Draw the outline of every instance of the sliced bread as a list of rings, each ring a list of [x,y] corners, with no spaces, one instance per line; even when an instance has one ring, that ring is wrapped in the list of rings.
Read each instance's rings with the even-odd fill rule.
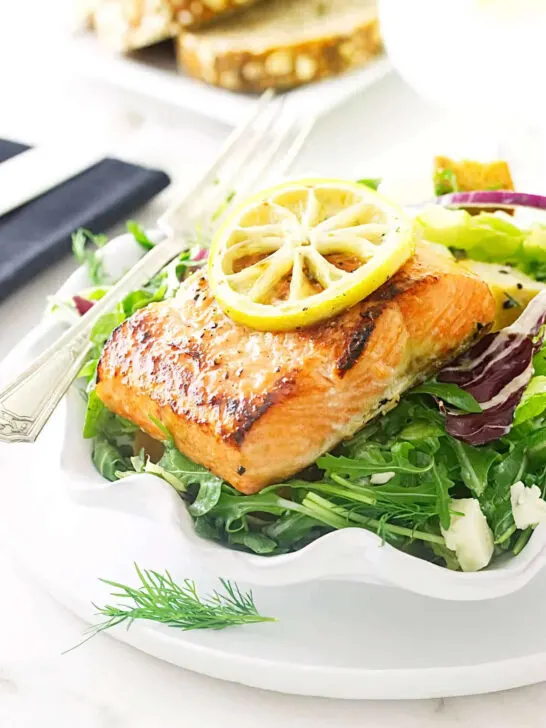
[[[172,4],[176,6],[176,18],[182,28],[193,28],[204,25],[223,17],[234,13],[245,8],[245,7],[253,4],[258,0],[171,0]]]
[[[100,41],[113,50],[121,52],[127,52],[152,45],[173,37],[179,32],[180,28],[174,17],[173,7],[170,0],[100,0],[94,8],[93,25]]]
[[[254,3],[257,0],[95,0],[93,11],[93,24],[100,40],[114,50],[125,52],[149,46],[176,36],[182,28],[195,28]]]
[[[177,45],[179,64],[184,71],[209,83],[234,90],[256,92],[269,88],[285,89],[334,75],[365,63],[380,52],[381,45],[375,0],[270,0],[265,3],[256,5],[238,16],[227,18],[209,27],[190,32],[183,32],[178,36]]]

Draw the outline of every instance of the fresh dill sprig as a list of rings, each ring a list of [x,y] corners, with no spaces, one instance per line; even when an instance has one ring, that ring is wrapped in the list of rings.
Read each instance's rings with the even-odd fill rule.
[[[97,611],[105,620],[91,627],[84,642],[102,632],[123,623],[129,628],[135,620],[142,619],[156,622],[185,631],[203,629],[220,630],[231,626],[278,621],[274,618],[262,616],[257,610],[252,591],[242,592],[236,584],[228,580],[220,579],[223,591],[213,591],[210,595],[203,597],[199,595],[195,582],[187,578],[180,584],[176,583],[168,571],[163,574],[150,570],[142,570],[135,564],[136,572],[141,583],[137,588],[104,579],[100,581],[116,589],[110,595],[117,599],[128,600],[128,603],[108,604],[101,607],[93,604]]]

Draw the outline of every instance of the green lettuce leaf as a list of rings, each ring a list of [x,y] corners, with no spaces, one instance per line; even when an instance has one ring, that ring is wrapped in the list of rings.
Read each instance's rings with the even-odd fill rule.
[[[464,251],[473,259],[489,262],[510,263],[516,264],[524,258],[523,245],[526,238],[526,232],[504,218],[494,214],[482,212],[477,215],[471,215],[464,210],[452,210],[436,206],[425,209],[416,219],[421,228],[424,239],[442,245]]]
[[[515,426],[520,425],[528,420],[543,414],[546,409],[546,376],[541,375],[532,377],[515,412],[514,421]]]

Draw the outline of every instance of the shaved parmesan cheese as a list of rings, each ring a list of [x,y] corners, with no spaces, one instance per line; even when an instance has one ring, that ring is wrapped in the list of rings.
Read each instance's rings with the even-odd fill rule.
[[[455,552],[460,565],[463,571],[477,571],[488,565],[493,554],[494,546],[493,535],[477,499],[468,498],[464,499],[452,499],[450,506],[450,510],[462,515],[452,514],[449,529],[441,529],[447,548]]]
[[[541,491],[539,487],[535,485],[527,487],[520,481],[511,486],[511,501],[513,517],[517,528],[523,530],[533,525],[533,527],[546,520],[546,502],[541,497]]]
[[[395,476],[395,472],[389,471],[384,472],[372,474],[370,478],[370,483],[374,485],[381,485],[385,484],[391,480]]]

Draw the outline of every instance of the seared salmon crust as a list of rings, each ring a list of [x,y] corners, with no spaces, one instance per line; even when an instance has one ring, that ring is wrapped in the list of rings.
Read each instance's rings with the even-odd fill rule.
[[[422,244],[414,257],[375,293],[336,317],[307,329],[285,332],[261,332],[238,325],[225,315],[210,293],[205,272],[198,272],[185,282],[175,298],[143,308],[116,329],[106,344],[98,368],[96,393],[109,409],[135,423],[155,439],[165,438],[151,417],[161,422],[171,434],[179,450],[246,494],[256,492],[268,484],[284,480],[354,433],[377,414],[394,406],[403,392],[450,360],[491,326],[496,306],[487,284],[448,257]]]

